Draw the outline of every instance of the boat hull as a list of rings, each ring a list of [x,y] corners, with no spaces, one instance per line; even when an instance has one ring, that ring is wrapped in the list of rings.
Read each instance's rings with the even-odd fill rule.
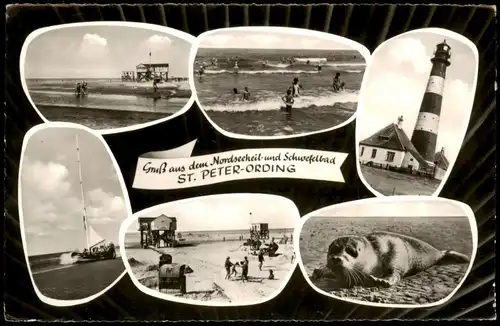
[[[75,252],[71,253],[71,257],[72,257],[75,263],[85,263],[98,261],[102,260],[106,260],[115,259],[116,257],[116,252],[114,248],[111,248],[104,252],[94,253],[83,253]]]

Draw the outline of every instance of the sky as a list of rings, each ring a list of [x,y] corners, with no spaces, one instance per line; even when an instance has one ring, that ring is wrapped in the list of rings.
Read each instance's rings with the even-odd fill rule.
[[[123,70],[134,70],[139,63],[149,63],[149,49],[151,49],[151,63],[170,63],[170,69],[169,76],[182,77],[188,77],[188,63],[191,46],[190,42],[169,34],[137,27],[117,26],[79,26],[58,29],[49,31],[38,36],[29,44],[26,55],[25,68],[25,75],[27,79],[34,78],[120,78]]]
[[[321,211],[317,216],[336,217],[451,217],[453,216],[462,217],[466,216],[466,212],[458,205],[451,202],[444,201],[409,201],[399,200],[395,201],[371,202],[363,204],[351,204],[335,205]]]
[[[372,57],[371,67],[365,72],[366,86],[362,94],[363,106],[357,119],[357,129],[359,140],[366,139],[379,130],[391,123],[397,123],[397,117],[403,115],[403,128],[407,135],[411,138],[429,76],[432,65],[430,60],[437,44],[442,42],[446,38],[438,34],[427,32],[414,33],[391,40],[381,46]],[[472,109],[474,90],[472,89],[476,71],[477,62],[471,49],[462,43],[449,37],[445,40],[451,48],[451,64],[447,69],[440,120],[436,151],[440,150],[444,146],[446,155],[451,162],[457,155],[462,143],[462,139],[457,139],[457,132],[468,118]]]
[[[117,244],[119,228],[122,222],[128,217],[126,205],[117,173],[112,163],[111,158],[104,146],[98,138],[86,131],[69,128],[51,128],[39,130],[28,140],[21,169],[21,196],[28,255],[33,255],[69,251],[76,249],[82,250],[85,246],[85,235],[83,227],[83,204],[79,182],[76,146],[76,134],[79,135],[80,156],[88,224],[102,237]]]
[[[271,49],[306,49],[329,50],[353,50],[352,46],[339,42],[313,36],[298,35],[290,33],[263,31],[249,31],[227,30],[203,37],[200,41],[200,48],[235,48],[248,49],[252,48]]]
[[[197,198],[190,201],[182,201],[159,206],[155,209],[144,214],[138,215],[141,217],[156,217],[162,214],[177,218],[177,227],[179,232],[194,231],[209,231],[249,229],[251,223],[269,223],[269,229],[284,228],[294,228],[298,217],[298,213],[297,209],[293,203],[280,197],[274,196],[254,194],[246,194],[248,195],[226,196],[226,195],[202,197]],[[128,232],[137,232],[138,228],[138,221],[129,226]]]

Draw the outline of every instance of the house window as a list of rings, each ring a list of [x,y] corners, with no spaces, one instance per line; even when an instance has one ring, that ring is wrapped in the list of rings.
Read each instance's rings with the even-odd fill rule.
[[[364,147],[361,147],[360,156],[363,156],[364,151]]]
[[[371,157],[372,159],[376,157],[377,149],[372,149]]]
[[[394,161],[395,153],[395,152],[388,151],[386,157],[386,161],[388,162],[392,162]]]

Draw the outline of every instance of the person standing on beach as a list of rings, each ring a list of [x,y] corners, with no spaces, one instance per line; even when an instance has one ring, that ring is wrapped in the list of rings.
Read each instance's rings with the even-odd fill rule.
[[[248,281],[248,274],[249,262],[247,257],[245,255],[244,260],[242,266],[242,281]]]
[[[225,279],[229,279],[230,277],[231,272],[231,268],[233,265],[234,264],[230,261],[230,257],[227,257],[225,262],[224,266],[226,270],[226,275]]]
[[[153,79],[153,91],[156,93],[158,90],[157,83],[156,79]]]
[[[294,250],[292,257],[291,258],[291,264],[293,264],[295,260],[296,256],[296,254]]]
[[[260,271],[262,271],[263,261],[264,263],[264,257],[263,250],[260,250],[258,254],[259,268]]]

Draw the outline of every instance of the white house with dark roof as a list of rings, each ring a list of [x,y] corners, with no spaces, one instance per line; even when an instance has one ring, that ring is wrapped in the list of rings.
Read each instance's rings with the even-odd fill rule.
[[[436,179],[441,180],[443,179],[446,172],[449,166],[449,162],[445,155],[445,151],[444,146],[439,153],[438,151],[434,156],[435,170],[435,171],[434,175]]]
[[[398,123],[392,123],[383,128],[371,136],[359,142],[359,160],[361,164],[370,165],[387,169],[390,168],[407,168],[410,172],[417,171],[427,170],[433,167],[435,179],[442,180],[449,164],[444,154],[444,149],[434,155],[434,166],[430,166],[414,146],[402,128],[403,117],[399,116]]]

